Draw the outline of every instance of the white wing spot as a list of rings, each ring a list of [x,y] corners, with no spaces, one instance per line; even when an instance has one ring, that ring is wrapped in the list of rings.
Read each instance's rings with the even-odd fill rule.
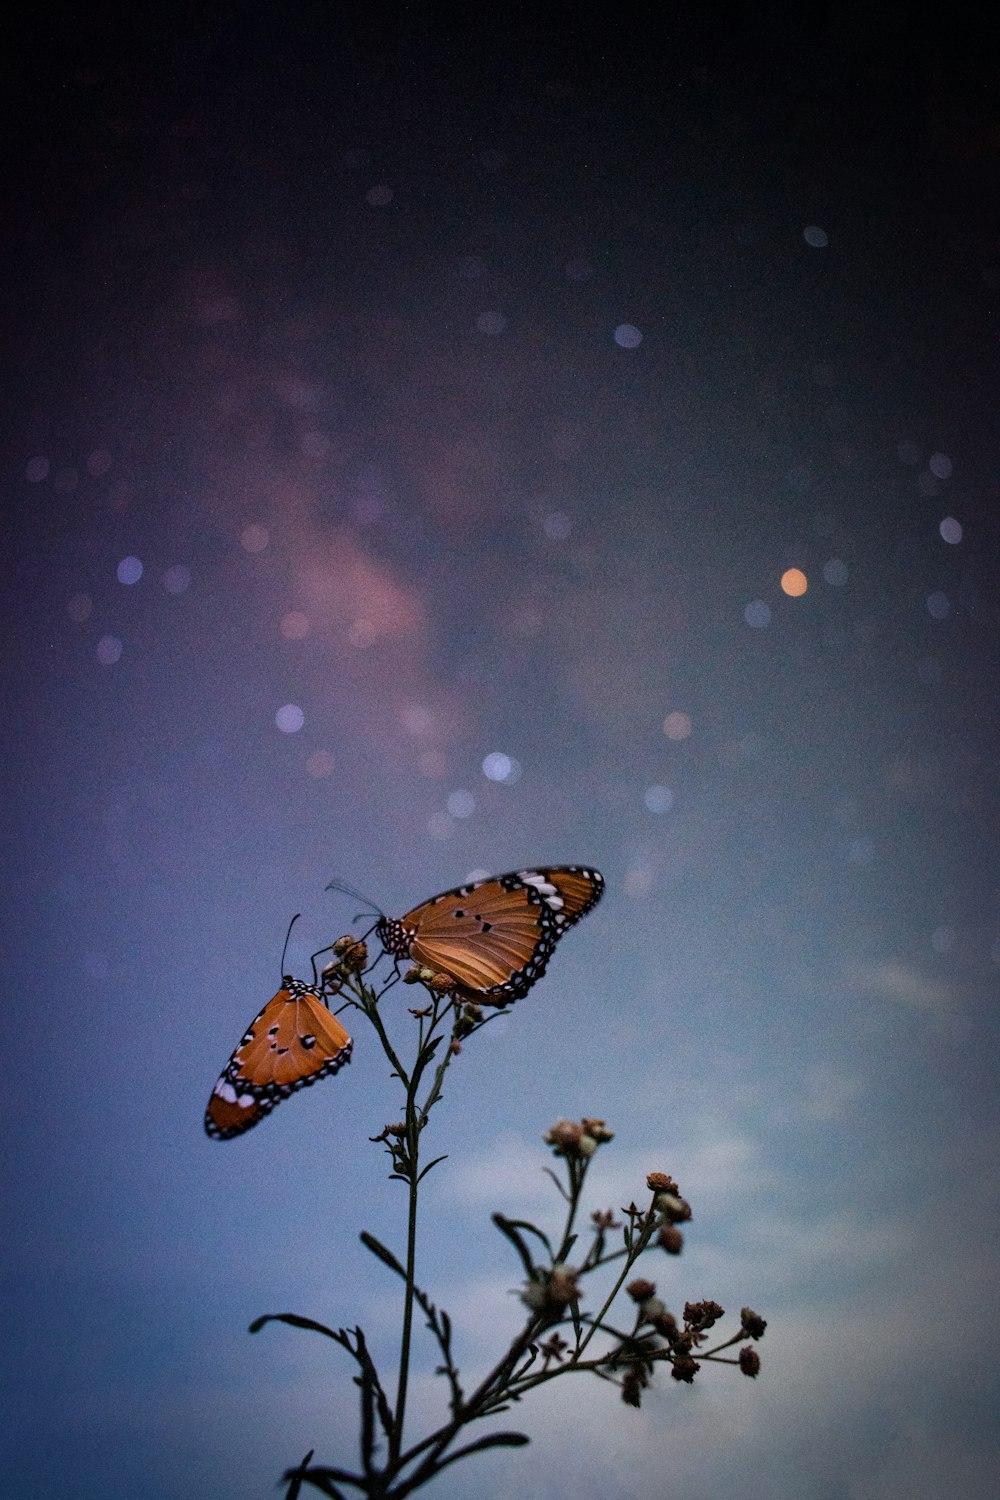
[[[236,1092],[232,1085],[224,1079],[219,1079],[213,1092],[226,1102],[232,1104],[236,1102]]]

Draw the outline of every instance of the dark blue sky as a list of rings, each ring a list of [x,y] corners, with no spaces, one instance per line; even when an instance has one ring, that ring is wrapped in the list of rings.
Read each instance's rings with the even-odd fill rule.
[[[775,1500],[986,1500],[998,1466],[992,1303],[997,1239],[997,444],[1000,128],[994,77],[976,37],[873,9],[716,6],[663,19],[627,6],[598,26],[570,7],[322,7],[231,4],[145,15],[105,5],[70,18],[38,8],[11,25],[5,94],[12,154],[4,219],[6,630],[8,1129],[14,1161],[4,1291],[11,1351],[5,1482],[29,1500],[246,1500],[312,1447],[328,1463],[353,1457],[354,1390],[344,1365],[291,1329],[244,1333],[254,1315],[288,1309],[363,1327],[388,1360],[396,1344],[394,1290],[357,1242],[360,1229],[400,1242],[400,1195],[369,1140],[400,1107],[371,1038],[357,1035],[351,1068],[293,1099],[241,1141],[208,1142],[200,1124],[209,1089],[246,1023],[275,989],[288,917],[301,910],[289,967],[348,927],[356,907],[323,891],[336,875],[396,914],[474,872],[572,860],[602,868],[608,891],[531,993],[463,1052],[436,1119],[448,1162],[429,1182],[423,1280],[453,1314],[466,1368],[483,1367],[516,1317],[517,1272],[489,1224],[490,1210],[548,1216],[541,1135],[557,1116],[604,1115],[618,1134],[595,1172],[594,1207],[628,1203],[654,1168],[674,1173],[696,1210],[683,1258],[653,1271],[669,1304],[706,1296],[770,1319],[756,1383],[711,1370],[693,1391],[666,1380],[635,1414],[605,1386],[560,1388],[519,1414],[533,1446],[454,1474],[440,1494],[539,1500],[662,1492],[709,1500],[747,1481]],[[426,1349],[413,1420],[430,1420],[441,1398]]]

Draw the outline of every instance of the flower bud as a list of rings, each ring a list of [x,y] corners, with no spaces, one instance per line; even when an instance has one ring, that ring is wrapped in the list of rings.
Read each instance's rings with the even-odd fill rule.
[[[679,1190],[673,1178],[663,1172],[655,1171],[647,1174],[647,1185],[653,1193],[666,1192],[677,1194]]]
[[[740,1349],[738,1359],[739,1367],[744,1376],[755,1377],[759,1373],[761,1366],[760,1358],[755,1349],[748,1345]]]
[[[581,1122],[584,1131],[599,1144],[611,1141],[614,1137],[612,1132],[606,1129],[604,1120],[595,1118],[585,1117]]]
[[[544,1142],[552,1147],[555,1155],[564,1156],[577,1155],[580,1140],[583,1134],[582,1128],[579,1124],[560,1118],[550,1129],[543,1138]]]
[[[753,1339],[758,1339],[762,1337],[767,1325],[765,1320],[749,1308],[742,1308],[741,1313],[741,1321],[743,1330]]]
[[[637,1278],[627,1285],[626,1290],[629,1296],[637,1303],[642,1303],[654,1296],[656,1288],[654,1283],[644,1278]]]
[[[658,1244],[669,1254],[676,1255],[680,1254],[683,1244],[683,1237],[681,1233],[673,1224],[664,1226],[660,1229],[657,1238]]]
[[[671,1374],[674,1379],[688,1383],[692,1383],[699,1368],[699,1363],[687,1355],[675,1356],[672,1362]]]
[[[641,1406],[641,1395],[643,1383],[639,1375],[634,1371],[629,1371],[623,1378],[621,1387],[622,1393],[622,1399],[625,1403],[637,1408]]]

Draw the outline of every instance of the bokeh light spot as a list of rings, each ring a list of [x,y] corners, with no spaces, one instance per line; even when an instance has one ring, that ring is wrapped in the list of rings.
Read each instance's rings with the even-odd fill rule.
[[[803,231],[803,239],[811,246],[815,248],[823,248],[827,246],[829,242],[828,236],[826,232],[822,227],[815,225],[809,225]]]
[[[956,930],[952,925],[944,924],[937,927],[931,935],[931,945],[936,953],[943,954],[950,952],[954,946],[957,935]]]
[[[614,342],[620,347],[627,349],[635,349],[641,344],[643,336],[638,327],[629,323],[623,323],[616,327],[613,334]]]
[[[283,637],[290,640],[298,640],[303,638],[308,634],[310,627],[309,621],[306,615],[300,611],[289,611],[282,618],[280,622],[280,630]]]
[[[927,612],[935,619],[945,619],[950,612],[950,604],[945,594],[940,591],[935,591],[928,596],[926,602]]]
[[[657,814],[664,814],[672,808],[674,799],[672,791],[667,787],[659,784],[655,784],[647,788],[644,797],[644,802],[647,809],[651,812]]]
[[[143,565],[137,557],[127,556],[118,563],[116,574],[118,581],[124,585],[133,585],[141,579],[143,571]]]
[[[504,332],[508,325],[508,319],[501,313],[495,310],[487,310],[478,315],[476,325],[480,332],[490,335],[498,335]]]
[[[453,834],[456,825],[450,814],[442,809],[432,814],[427,821],[428,831],[434,839],[445,840]]]
[[[957,544],[962,541],[963,531],[961,523],[953,517],[948,516],[942,520],[939,527],[940,534],[944,541],[953,545]]]
[[[828,584],[835,587],[840,587],[846,584],[849,575],[846,564],[840,559],[835,558],[827,561],[823,568],[823,577]]]
[[[400,720],[405,730],[410,734],[416,736],[426,736],[434,726],[434,716],[428,708],[421,704],[406,704],[400,712]]]
[[[462,819],[470,817],[475,810],[475,799],[472,793],[463,789],[458,789],[449,794],[446,805],[449,813],[452,817]]]
[[[482,773],[490,780],[496,782],[503,782],[507,780],[513,764],[511,757],[502,752],[490,752],[482,761]]]
[[[808,585],[806,576],[803,571],[797,568],[789,568],[781,576],[781,587],[784,593],[791,597],[800,597],[806,593]]]
[[[163,585],[167,592],[176,595],[186,592],[191,583],[191,571],[186,565],[173,565],[166,571],[163,578]]]
[[[111,453],[105,448],[101,447],[94,450],[88,457],[86,461],[86,467],[89,474],[94,477],[99,477],[108,471],[111,466],[112,460]]]
[[[326,457],[332,446],[330,438],[324,433],[318,430],[310,430],[303,433],[300,442],[301,451],[305,457],[319,460]]]
[[[103,665],[113,665],[119,661],[123,653],[123,642],[114,635],[105,635],[97,642],[96,651],[97,659]]]
[[[367,203],[371,206],[386,206],[393,200],[394,190],[386,184],[380,184],[369,188],[365,195]]]
[[[663,725],[663,732],[667,738],[673,741],[682,741],[690,736],[692,729],[692,720],[687,713],[680,711],[673,711],[666,716]]]
[[[275,714],[275,722],[278,728],[284,733],[289,734],[298,732],[304,726],[305,716],[302,709],[297,705],[289,703],[279,708]]]
[[[81,623],[88,619],[92,611],[93,601],[89,594],[82,592],[76,592],[67,601],[67,612],[74,621]]]
[[[29,460],[25,468],[25,479],[31,483],[38,483],[44,480],[48,475],[50,467],[49,460],[41,455]]]
[[[306,769],[309,775],[315,779],[319,779],[330,775],[335,765],[335,758],[329,750],[321,749],[311,753],[306,760]]]
[[[348,632],[348,638],[351,644],[357,648],[364,649],[373,645],[378,637],[378,630],[374,623],[366,618],[358,617],[352,623]]]
[[[245,550],[251,553],[259,553],[265,550],[269,544],[269,534],[267,528],[257,523],[252,523],[243,530],[240,537],[240,544]]]
[[[558,541],[566,540],[572,531],[572,519],[563,511],[554,511],[545,516],[543,522],[543,528],[547,537],[551,540]]]
[[[757,599],[748,603],[744,610],[744,617],[747,624],[756,629],[766,628],[771,622],[771,609],[764,601]]]
[[[953,465],[949,456],[941,452],[936,452],[930,457],[928,466],[935,477],[942,480],[950,478],[953,472]]]

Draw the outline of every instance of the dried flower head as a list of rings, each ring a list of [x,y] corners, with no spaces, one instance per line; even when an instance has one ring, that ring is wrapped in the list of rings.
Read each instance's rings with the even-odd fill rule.
[[[611,1141],[614,1137],[613,1132],[607,1130],[603,1119],[585,1117],[581,1122],[584,1132],[591,1137],[599,1144]]]
[[[542,1272],[539,1279],[528,1282],[521,1294],[521,1300],[534,1311],[561,1314],[567,1306],[579,1299],[581,1294],[577,1284],[580,1272],[557,1262],[550,1272]]]
[[[654,1199],[654,1207],[663,1214],[669,1223],[676,1223],[688,1221],[692,1218],[692,1211],[687,1201],[671,1193],[657,1193]]]
[[[349,934],[337,939],[333,946],[333,952],[341,961],[344,968],[360,973],[366,967],[368,959],[368,952],[366,943],[362,940],[358,940]]]
[[[452,975],[442,972],[436,972],[426,981],[428,989],[437,994],[448,994],[455,988],[456,982]]]
[[[628,1294],[635,1302],[640,1304],[647,1301],[654,1296],[656,1288],[654,1283],[643,1278],[637,1278],[627,1285],[626,1290]]]
[[[657,1238],[658,1245],[669,1254],[676,1255],[681,1253],[683,1242],[683,1237],[681,1233],[672,1223],[662,1227],[659,1231]]]
[[[766,1321],[751,1309],[746,1307],[741,1310],[741,1322],[743,1330],[753,1339],[758,1339],[762,1337],[767,1325]]]
[[[604,1210],[594,1210],[591,1215],[592,1220],[598,1230],[605,1231],[620,1227],[620,1222],[615,1220],[613,1210],[608,1209]]]
[[[579,1272],[560,1263],[555,1264],[549,1278],[546,1301],[551,1305],[561,1309],[578,1300],[580,1295],[578,1284]]]
[[[739,1365],[744,1374],[752,1377],[760,1374],[760,1356],[755,1349],[751,1348],[749,1344],[745,1344],[740,1351]]]
[[[637,1408],[641,1406],[641,1395],[644,1383],[642,1376],[635,1370],[627,1372],[621,1383],[622,1399],[625,1403]]]
[[[540,1343],[539,1347],[544,1359],[548,1361],[553,1359],[560,1363],[563,1359],[565,1352],[569,1347],[569,1343],[555,1330],[548,1339]]]
[[[664,1192],[679,1195],[679,1189],[674,1179],[667,1174],[657,1171],[647,1174],[647,1186],[655,1193]]]
[[[552,1147],[555,1156],[573,1156],[578,1155],[578,1149],[583,1130],[580,1124],[560,1118],[549,1130],[543,1138],[544,1142]]]
[[[421,977],[421,970],[416,966],[411,966],[402,974],[402,981],[407,984],[414,984],[420,981]]]
[[[687,1355],[678,1355],[672,1361],[671,1375],[674,1379],[688,1383],[692,1383],[700,1367],[697,1361]]]
[[[701,1332],[711,1328],[720,1319],[724,1316],[724,1310],[717,1302],[706,1300],[695,1303],[685,1303],[684,1312],[685,1323],[696,1332]]]
[[[650,1316],[646,1308],[643,1308],[644,1315],[648,1317],[656,1331],[672,1345],[676,1345],[679,1331],[676,1319],[668,1310],[664,1309],[656,1316]]]

